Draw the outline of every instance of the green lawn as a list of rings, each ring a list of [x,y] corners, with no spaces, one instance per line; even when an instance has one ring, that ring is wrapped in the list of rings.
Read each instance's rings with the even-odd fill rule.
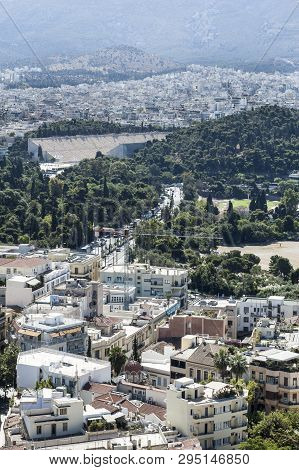
[[[232,204],[233,202],[234,209],[248,209],[250,201],[251,200],[245,199],[240,199],[242,200],[236,199],[232,199]],[[228,205],[228,200],[215,200],[215,204],[221,212],[227,209]],[[268,209],[269,211],[278,205],[279,201],[267,201]]]

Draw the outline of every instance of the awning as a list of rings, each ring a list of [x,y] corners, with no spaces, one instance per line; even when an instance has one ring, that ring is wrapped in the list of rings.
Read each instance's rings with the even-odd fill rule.
[[[34,337],[37,337],[41,335],[41,332],[37,331],[21,329],[19,329],[18,332],[18,334],[26,335]]]
[[[81,327],[76,327],[78,328],[75,328],[68,330],[65,331],[65,334],[71,334],[81,332]]]
[[[27,283],[27,285],[32,286],[30,287],[35,287],[39,285],[40,284],[42,283],[37,279],[31,279],[33,280],[29,280]]]
[[[55,337],[60,337],[64,336],[68,334],[72,334],[76,333],[81,332],[81,327],[76,327],[78,328],[74,328],[67,330],[63,330],[59,332],[51,333],[50,332],[50,336],[54,338]]]
[[[121,412],[118,412],[112,415],[103,415],[102,417],[107,423],[111,423],[115,422],[116,419],[120,418],[125,417],[125,414]]]

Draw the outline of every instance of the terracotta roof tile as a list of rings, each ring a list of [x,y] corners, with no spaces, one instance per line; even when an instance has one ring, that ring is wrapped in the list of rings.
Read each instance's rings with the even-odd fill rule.
[[[166,418],[166,409],[156,405],[146,404],[148,403],[143,403],[139,408],[139,414],[143,415],[143,416],[147,415],[152,414],[156,415],[161,421],[164,421]]]

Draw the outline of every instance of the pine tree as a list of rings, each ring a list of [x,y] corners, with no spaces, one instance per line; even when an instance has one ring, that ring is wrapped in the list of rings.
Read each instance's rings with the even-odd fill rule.
[[[139,356],[138,345],[137,338],[135,335],[133,342],[133,350],[132,359],[135,361],[140,362],[140,354]]]
[[[108,198],[110,193],[109,190],[107,182],[107,180],[106,176],[104,176],[103,189],[103,197]]]

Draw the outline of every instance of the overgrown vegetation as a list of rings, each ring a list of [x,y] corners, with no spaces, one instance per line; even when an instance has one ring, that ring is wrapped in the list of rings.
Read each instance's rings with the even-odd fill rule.
[[[239,445],[239,449],[246,450],[298,450],[299,446],[299,413],[296,411],[275,411],[266,416],[263,412],[258,414],[257,422],[249,428],[249,437],[247,441]]]

